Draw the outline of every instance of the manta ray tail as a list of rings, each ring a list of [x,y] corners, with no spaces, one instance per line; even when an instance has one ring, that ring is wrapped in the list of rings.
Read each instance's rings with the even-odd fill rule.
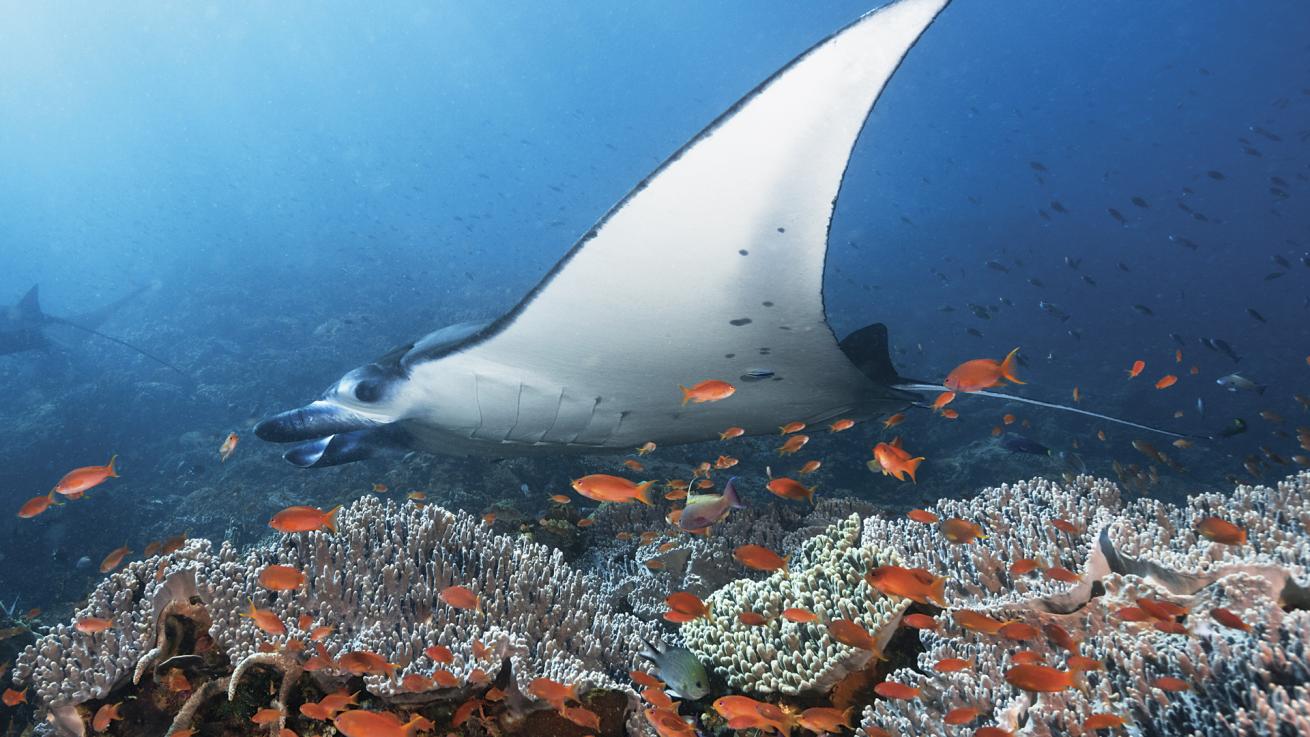
[[[1156,427],[1116,417],[1061,404],[1028,398],[999,392],[985,391],[972,391],[968,395],[977,395],[1017,402],[1077,414],[1176,438],[1203,439],[1210,440],[1215,439],[1213,435],[1200,435],[1179,433]],[[929,392],[950,391],[944,385],[923,383],[894,384],[894,388],[906,391]]]
[[[100,332],[96,330],[64,319],[47,316],[46,321],[75,328],[130,349],[151,360],[169,369],[190,380],[191,376],[175,365],[137,346],[115,337]]]

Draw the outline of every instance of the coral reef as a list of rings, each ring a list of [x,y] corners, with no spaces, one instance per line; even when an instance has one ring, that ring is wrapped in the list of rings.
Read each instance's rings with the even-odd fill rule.
[[[586,688],[625,689],[615,678],[635,666],[643,637],[653,637],[654,627],[631,616],[612,612],[598,591],[599,582],[566,564],[559,552],[512,537],[496,535],[471,515],[363,498],[338,514],[338,531],[291,534],[241,553],[227,543],[214,552],[208,542],[195,540],[170,555],[135,562],[104,580],[79,616],[113,617],[114,628],[87,635],[63,624],[25,651],[14,668],[16,682],[33,682],[41,702],[53,712],[104,696],[131,678],[138,680],[178,651],[169,629],[173,616],[204,622],[204,636],[235,665],[225,690],[232,699],[252,666],[273,670],[280,674],[279,703],[286,705],[290,689],[318,648],[302,649],[316,627],[327,625],[334,629],[320,640],[333,655],[368,651],[401,666],[393,678],[379,672],[365,675],[369,692],[386,700],[415,700],[416,694],[399,682],[407,674],[431,675],[436,665],[423,649],[438,643],[451,649],[453,660],[443,665],[458,682],[457,688],[428,683],[424,699],[465,697],[470,684],[487,683],[508,662],[514,681],[508,686],[525,692],[532,678],[545,677]],[[293,567],[305,573],[307,583],[293,591],[273,592],[259,586],[258,573],[271,563]],[[456,583],[479,593],[478,607],[462,609],[444,604],[437,594]],[[273,613],[287,630],[286,636],[267,635],[246,615],[252,605]],[[349,675],[339,663],[320,664],[312,675],[326,686],[342,683]]]
[[[837,642],[823,623],[838,619],[852,620],[869,631],[887,633],[878,643],[883,645],[908,602],[883,596],[863,582],[862,575],[875,566],[900,564],[900,557],[888,550],[860,545],[861,519],[855,514],[802,544],[784,569],[761,581],[742,579],[722,588],[708,599],[711,616],[684,624],[681,632],[689,649],[726,679],[730,687],[764,693],[794,694],[825,689],[852,671],[862,667],[877,653]],[[780,616],[788,608],[804,608],[817,617],[817,622],[794,622]],[[769,621],[765,625],[750,625],[738,619],[743,612],[755,612]]]

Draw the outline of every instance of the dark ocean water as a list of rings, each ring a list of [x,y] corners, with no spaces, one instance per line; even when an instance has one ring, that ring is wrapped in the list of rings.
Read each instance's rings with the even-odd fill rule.
[[[866,2],[540,3],[505,6],[400,4],[326,12],[315,4],[225,5],[8,6],[0,15],[0,301],[10,305],[37,283],[45,310],[57,316],[92,310],[142,285],[154,286],[102,326],[194,376],[192,383],[112,343],[61,332],[52,351],[0,356],[0,509],[16,509],[71,469],[119,455],[123,476],[82,500],[28,521],[0,515],[0,599],[53,608],[79,599],[93,583],[100,558],[124,542],[134,549],[176,532],[257,540],[271,512],[289,504],[345,502],[377,482],[478,511],[508,499],[529,518],[587,462],[575,459],[514,462],[394,458],[315,473],[296,472],[248,432],[259,416],[305,402],[349,369],[443,324],[493,316],[513,305],[603,212],[672,151],[779,66],[869,8]],[[825,301],[838,336],[874,321],[887,322],[902,373],[938,381],[957,363],[1022,347],[1024,395],[1067,403],[1076,385],[1084,407],[1188,432],[1210,432],[1241,416],[1251,431],[1224,443],[1174,452],[1188,472],[1164,470],[1156,494],[1225,486],[1253,454],[1268,478],[1286,473],[1260,446],[1290,460],[1303,411],[1292,394],[1310,394],[1310,207],[1310,5],[1290,0],[1248,6],[1219,2],[954,2],[909,57],[882,97],[853,156],[832,227]],[[1021,431],[1054,449],[1075,452],[1090,471],[1110,475],[1112,461],[1143,464],[1129,432],[1070,417],[966,397],[954,424],[917,413],[902,428],[928,460],[913,491],[864,470],[874,427],[829,443],[830,491],[906,506],[1036,474],[1061,474],[1070,464],[1000,451],[990,432],[1007,409],[1032,423]],[[1235,371],[1269,388],[1262,394],[1225,392],[1214,380]],[[217,464],[217,445],[233,430],[244,437],[233,462]],[[1204,347],[1199,338],[1227,340],[1241,361]],[[1165,372],[1181,376],[1178,386],[1159,392],[1150,385]],[[1148,365],[1132,383],[1123,373],[1136,358]],[[1065,321],[1038,307],[1045,300],[1069,316]],[[643,287],[639,273],[615,277]]]

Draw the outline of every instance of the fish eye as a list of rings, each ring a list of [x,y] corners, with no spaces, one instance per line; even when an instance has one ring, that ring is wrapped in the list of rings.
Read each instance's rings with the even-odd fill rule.
[[[362,402],[372,403],[378,401],[381,397],[381,383],[376,380],[363,380],[356,384],[353,393],[356,399]]]

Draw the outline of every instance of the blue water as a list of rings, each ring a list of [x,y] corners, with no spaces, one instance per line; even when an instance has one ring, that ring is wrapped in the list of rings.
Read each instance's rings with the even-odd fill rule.
[[[126,476],[93,500],[27,521],[0,515],[0,596],[49,606],[80,597],[95,571],[74,573],[76,559],[180,531],[250,537],[285,500],[276,490],[305,476],[271,461],[238,485],[204,481],[211,516],[201,519],[177,496],[185,478],[202,477],[223,436],[270,411],[302,404],[348,369],[442,324],[491,316],[511,306],[615,200],[732,102],[801,51],[867,10],[869,2],[752,2],[568,2],[503,5],[391,3],[369,10],[301,4],[9,5],[0,14],[0,302],[10,304],[38,283],[46,311],[61,316],[95,308],[144,283],[158,286],[103,326],[194,374],[196,387],[111,343],[70,338],[51,354],[0,355],[0,510],[44,492],[68,469],[121,454]],[[1078,385],[1084,406],[1195,433],[1244,416],[1252,431],[1193,460],[1207,470],[1179,483],[1218,484],[1262,444],[1287,457],[1301,451],[1256,412],[1273,409],[1294,428],[1302,412],[1291,394],[1310,391],[1307,332],[1310,162],[1310,5],[1274,0],[1251,7],[1225,2],[954,2],[913,51],[881,99],[854,154],[833,226],[825,298],[838,335],[877,320],[888,323],[904,374],[938,380],[958,362],[1023,347],[1028,395],[1065,402]],[[1087,465],[1104,474],[1115,457],[1138,463],[1123,432],[1088,450],[1096,425],[1066,416],[1029,413],[1032,435],[1060,448],[1081,437]],[[969,399],[956,425],[913,420],[930,460],[987,440],[1002,410]],[[1270,388],[1262,397],[1224,392],[1213,380],[1236,369]],[[1228,340],[1242,357],[1240,364],[1197,343],[1200,336]],[[350,492],[335,471],[321,475],[323,501]],[[1013,479],[1013,468],[980,468],[977,484]],[[1149,386],[1166,371],[1184,379],[1164,393]],[[861,471],[868,443],[851,440],[851,464]],[[276,455],[246,434],[240,454]],[[1139,357],[1149,368],[1131,385],[1122,372]],[[1046,299],[1072,316],[1065,323],[1037,308]],[[999,308],[985,321],[969,313],[968,304]],[[1183,363],[1175,366],[1173,332],[1183,336]]]

